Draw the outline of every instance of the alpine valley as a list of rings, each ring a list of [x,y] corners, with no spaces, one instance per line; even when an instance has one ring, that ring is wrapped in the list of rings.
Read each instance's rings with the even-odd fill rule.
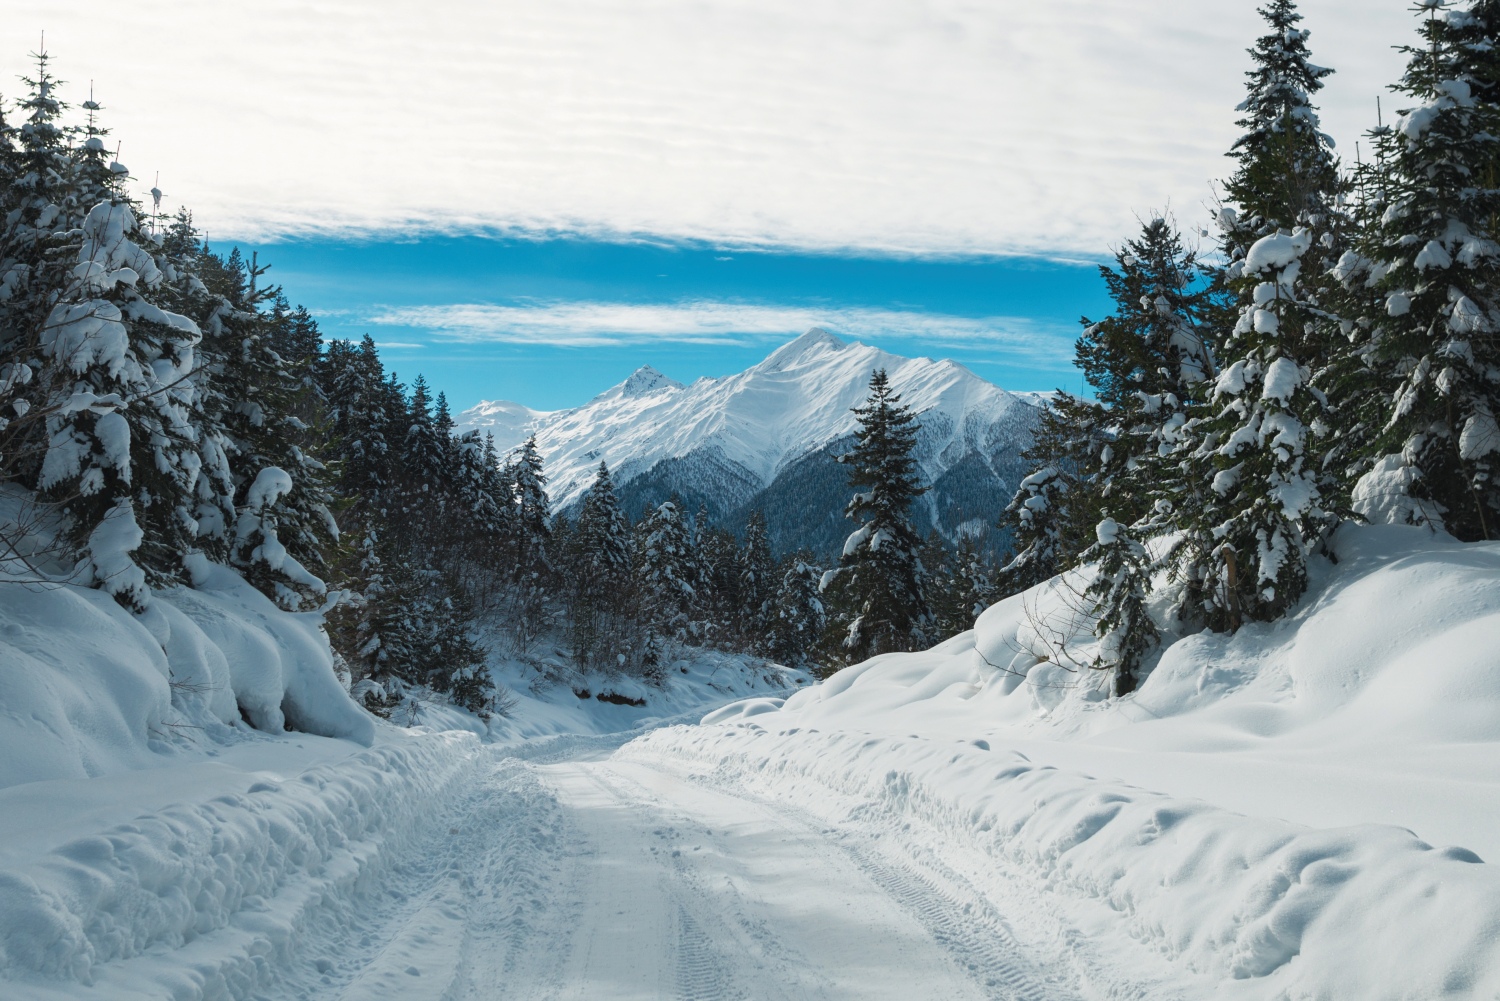
[[[534,433],[546,462],[550,492],[560,512],[573,514],[602,460],[613,470],[623,509],[633,516],[677,493],[691,511],[706,507],[710,522],[738,530],[754,508],[764,511],[772,545],[780,553],[806,548],[820,555],[836,555],[850,527],[842,512],[849,499],[848,474],[835,458],[852,446],[857,423],[852,409],[865,399],[872,371],[884,368],[904,403],[917,414],[920,430],[915,454],[929,488],[912,512],[919,530],[936,529],[946,537],[993,528],[1027,469],[1021,454],[1029,445],[1046,401],[1041,396],[1007,392],[953,361],[902,357],[813,328],[742,373],[681,384],[647,366],[578,408],[544,413],[510,401],[485,401],[459,415],[459,430],[489,431],[502,451],[517,447]],[[1004,534],[994,536],[996,546],[1004,547]]]

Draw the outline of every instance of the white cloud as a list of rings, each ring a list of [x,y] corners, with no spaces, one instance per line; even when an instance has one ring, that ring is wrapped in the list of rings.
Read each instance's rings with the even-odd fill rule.
[[[578,347],[639,343],[715,344],[778,340],[819,325],[849,337],[897,337],[917,339],[935,347],[991,346],[1014,358],[1047,363],[1068,362],[1076,329],[1054,328],[1023,317],[972,317],[865,308],[823,308],[702,301],[673,304],[566,302],[518,305],[458,304],[393,308],[367,318],[375,325],[429,330],[445,339],[473,343],[500,343]]]
[[[4,63],[18,72],[41,29],[77,101],[92,78],[128,164],[148,183],[159,169],[170,200],[192,206],[212,237],[356,230],[516,228],[905,251],[1095,253],[1135,229],[1135,214],[1172,204],[1188,224],[1224,171],[1249,43],[1261,28],[1252,0],[870,0],[857,4],[827,0],[545,0],[264,0],[251,11],[213,3],[11,0]],[[1341,70],[1324,96],[1325,122],[1346,148],[1373,121],[1375,95],[1401,67],[1389,46],[1414,38],[1405,0],[1304,0],[1316,59]]]

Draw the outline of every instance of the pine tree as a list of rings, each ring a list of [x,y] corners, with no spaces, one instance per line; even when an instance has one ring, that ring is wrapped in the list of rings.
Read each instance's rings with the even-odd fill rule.
[[[1240,167],[1224,188],[1240,209],[1223,213],[1225,267],[1219,285],[1233,300],[1237,320],[1220,347],[1221,367],[1203,415],[1185,426],[1173,454],[1194,496],[1177,500],[1172,519],[1181,536],[1169,556],[1173,578],[1184,586],[1183,612],[1200,613],[1212,626],[1236,628],[1243,618],[1272,619],[1284,614],[1301,596],[1307,584],[1306,560],[1338,521],[1329,504],[1337,492],[1324,459],[1331,429],[1326,397],[1313,383],[1331,359],[1322,305],[1334,295],[1335,281],[1330,275],[1340,246],[1337,204],[1342,188],[1328,138],[1320,133],[1310,97],[1330,72],[1310,64],[1294,2],[1276,0],[1261,11],[1272,29],[1250,52],[1255,63],[1240,125],[1246,130],[1232,152]]]
[[[574,659],[580,666],[610,669],[630,667],[641,643],[631,614],[633,599],[630,531],[618,503],[608,465],[601,460],[594,482],[584,499],[575,531],[574,557],[571,563],[569,620]]]
[[[961,534],[956,549],[947,554],[943,573],[937,578],[933,602],[937,636],[949,637],[973,628],[976,620],[997,598],[996,571],[987,558],[981,538],[972,534]]]
[[[102,141],[65,151],[56,119],[63,108],[42,55],[21,131],[20,165],[49,172],[46,180],[24,175],[19,203],[6,217],[5,246],[8,304],[3,340],[9,356],[32,364],[44,375],[32,389],[35,414],[18,429],[31,439],[18,450],[26,477],[68,516],[82,576],[135,610],[146,608],[149,584],[176,581],[196,531],[191,498],[199,470],[192,443],[195,390],[190,378],[201,333],[192,319],[164,309],[163,272],[156,257],[140,244],[132,207],[116,190],[124,169],[101,163]]]
[[[1098,565],[1084,596],[1090,614],[1096,619],[1095,634],[1100,638],[1100,651],[1092,667],[1111,672],[1112,692],[1116,697],[1132,692],[1139,682],[1139,668],[1144,657],[1159,641],[1159,631],[1144,605],[1151,588],[1152,562],[1144,546],[1132,537],[1127,529],[1112,518],[1105,517],[1096,528],[1096,544],[1084,552],[1081,560]]]
[[[695,584],[696,570],[693,558],[690,533],[680,508],[680,498],[675,496],[658,506],[645,517],[638,529],[636,553],[634,561],[642,595],[643,610],[655,637],[663,641],[688,642],[691,638],[692,616],[697,600]]]
[[[281,290],[259,284],[265,269],[245,263],[237,251],[222,261],[200,246],[193,263],[212,299],[202,325],[207,332],[200,352],[199,395],[204,421],[212,428],[213,450],[223,450],[232,485],[233,528],[216,539],[214,532],[200,532],[207,545],[285,607],[294,609],[327,590],[319,575],[327,569],[324,555],[338,538],[326,468],[313,454],[315,426],[296,415],[304,412],[317,422],[320,406],[313,386],[273,349],[286,316],[277,309]]]
[[[1404,466],[1414,499],[1408,518],[1424,509],[1463,540],[1500,538],[1500,376],[1500,230],[1500,59],[1495,36],[1500,29],[1500,3],[1480,0],[1466,10],[1441,11],[1438,4],[1424,4],[1423,45],[1404,48],[1410,60],[1396,91],[1413,101],[1394,129],[1381,130],[1375,138],[1384,167],[1378,209],[1362,254],[1369,260],[1366,281],[1382,295],[1384,308],[1360,318],[1369,330],[1369,358],[1389,394],[1371,450],[1394,475]]]
[[[518,451],[512,468],[513,516],[511,520],[513,544],[511,630],[518,648],[524,652],[548,626],[547,599],[552,586],[553,566],[551,560],[550,502],[545,487],[547,482],[536,438],[533,434]]]
[[[438,524],[446,509],[450,446],[444,435],[437,427],[432,410],[432,400],[425,380],[419,373],[413,384],[412,393],[406,408],[408,423],[401,447],[399,464],[406,523],[413,529],[430,524]],[[421,545],[425,539],[414,534],[409,537],[413,545]]]
[[[1077,363],[1100,400],[1118,421],[1128,414],[1151,427],[1162,422],[1155,416],[1165,410],[1168,419],[1185,404],[1214,372],[1211,338],[1207,326],[1213,311],[1205,274],[1193,252],[1184,249],[1180,235],[1167,219],[1158,215],[1144,224],[1140,236],[1127,242],[1115,255],[1116,266],[1099,269],[1114,305],[1113,314],[1098,322],[1083,321],[1085,329],[1076,346]]]
[[[739,642],[736,630],[745,599],[741,589],[741,574],[742,554],[740,545],[732,533],[722,528],[705,525],[695,538],[701,569],[699,607],[707,611],[704,617],[706,627],[700,631],[702,641],[727,649],[735,647]]]
[[[792,666],[802,666],[808,663],[827,627],[827,616],[821,593],[822,570],[812,563],[807,553],[800,553],[788,560],[774,596],[774,616],[768,638],[769,654],[779,662]]]
[[[1254,66],[1247,73],[1247,97],[1237,109],[1244,114],[1236,123],[1243,132],[1228,154],[1237,161],[1237,171],[1223,184],[1227,203],[1235,208],[1221,215],[1225,256],[1230,265],[1244,259],[1255,240],[1302,227],[1327,240],[1319,240],[1323,273],[1340,254],[1334,237],[1339,220],[1338,197],[1344,189],[1329,137],[1321,132],[1319,119],[1311,100],[1334,70],[1311,63],[1306,42],[1311,33],[1296,26],[1303,20],[1294,0],[1273,0],[1258,11],[1271,29],[1248,50]]]
[[[845,656],[856,660],[886,652],[918,649],[927,641],[931,621],[926,592],[926,574],[917,553],[922,543],[909,519],[910,503],[927,489],[920,483],[913,451],[918,433],[914,415],[890,386],[885,370],[877,370],[872,376],[868,401],[854,410],[859,423],[856,446],[838,460],[851,467],[850,485],[860,489],[846,507],[846,516],[860,525],[846,542],[837,572],[831,582],[845,630],[839,645]]]
[[[388,410],[384,371],[373,339],[366,335],[358,346],[342,340],[331,345],[320,367],[320,379],[328,404],[329,424],[340,462],[341,491],[349,500],[349,510],[354,521],[368,520],[372,511],[379,511],[392,482],[394,458],[386,432],[394,420]]]
[[[517,541],[515,564],[518,573],[539,578],[549,572],[548,544],[550,537],[550,502],[545,488],[547,480],[535,435],[531,435],[519,451],[513,468],[515,505],[515,529]]]
[[[999,572],[997,586],[1002,595],[1016,594],[1029,589],[1072,567],[1087,544],[1084,540],[1103,502],[1098,484],[1112,438],[1107,432],[1107,413],[1100,405],[1058,392],[1043,415],[1030,447],[1023,452],[1023,458],[1034,465],[1034,471],[1023,479],[1001,519],[1000,528],[1011,530],[1013,556]]]
[[[758,508],[750,513],[744,533],[744,544],[739,554],[738,595],[736,606],[737,634],[746,649],[759,652],[767,648],[776,614],[775,604],[778,585],[775,560],[772,553],[764,514]]]

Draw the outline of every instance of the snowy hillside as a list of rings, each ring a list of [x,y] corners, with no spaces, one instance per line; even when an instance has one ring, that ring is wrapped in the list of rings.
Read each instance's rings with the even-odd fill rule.
[[[771,495],[806,493],[812,483],[820,520],[831,517],[832,537],[842,539],[846,475],[818,476],[832,464],[825,453],[848,441],[857,426],[851,409],[865,400],[872,371],[885,367],[904,402],[918,414],[922,430],[916,453],[923,472],[934,488],[918,518],[950,530],[969,518],[992,524],[1023,472],[1018,459],[1039,416],[1041,401],[1034,395],[1022,397],[994,386],[955,362],[905,358],[813,328],[743,373],[684,386],[646,366],[578,409],[541,413],[510,402],[485,402],[459,415],[459,427],[491,431],[502,449],[513,448],[532,432],[538,435],[556,505],[564,510],[581,498],[602,459],[610,464],[630,516],[638,515],[640,506],[676,490],[692,504],[705,503],[716,518],[731,516]],[[774,536],[784,550],[794,524],[807,523],[806,513],[782,517],[778,534],[777,504],[766,505]]]
[[[1340,564],[1318,563],[1315,587],[1291,619],[1248,626],[1233,636],[1199,633],[1168,645],[1137,693],[1109,701],[1099,673],[1078,668],[1092,656],[1090,623],[1070,612],[1065,578],[995,605],[970,632],[927,652],[874,658],[787,700],[752,700],[708,716],[705,727],[659,731],[624,749],[629,758],[687,770],[708,786],[786,798],[824,822],[911,830],[928,851],[994,870],[996,905],[1027,920],[990,929],[1040,947],[1079,922],[1095,922],[1092,949],[1076,951],[1056,973],[1079,995],[1262,998],[1478,998],[1500,991],[1500,878],[1487,862],[1500,855],[1500,544],[1460,544],[1415,527],[1344,527],[1337,541]],[[1174,988],[1149,980],[1169,967]],[[1122,971],[1147,979],[1123,986]]]

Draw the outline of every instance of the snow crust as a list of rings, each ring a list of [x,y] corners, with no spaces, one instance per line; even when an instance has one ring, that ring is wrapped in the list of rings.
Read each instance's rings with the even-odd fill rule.
[[[787,799],[829,821],[852,809],[875,812],[885,830],[910,825],[918,839],[980,852],[1004,871],[1073,900],[1154,953],[1218,983],[1221,997],[1393,998],[1488,997],[1500,988],[1500,874],[1480,861],[1500,854],[1500,678],[1493,661],[1500,644],[1500,544],[1459,544],[1428,529],[1394,525],[1342,528],[1336,539],[1339,564],[1315,564],[1313,587],[1295,615],[1280,624],[1247,626],[1233,636],[1198,634],[1169,643],[1136,694],[1104,700],[1102,675],[1090,672],[1092,622],[1066,611],[1074,582],[1057,579],[987,610],[974,630],[925,653],[875,657],[773,707],[761,699],[719,711],[699,726],[658,730],[620,752],[690,766],[702,781]]]
[[[491,430],[501,450],[514,448],[535,432],[546,463],[552,496],[561,510],[576,500],[591,483],[601,458],[615,470],[617,484],[623,484],[660,461],[711,447],[768,485],[783,466],[853,432],[858,424],[850,409],[865,400],[872,371],[885,367],[893,385],[926,426],[947,428],[946,437],[919,456],[925,476],[934,480],[958,454],[949,445],[968,442],[983,446],[988,429],[1015,406],[1039,406],[1039,401],[1007,392],[951,361],[900,357],[814,327],[743,373],[716,379],[704,378],[684,387],[647,366],[579,408],[552,412],[533,411],[511,402],[485,402],[458,415],[458,429]]]

